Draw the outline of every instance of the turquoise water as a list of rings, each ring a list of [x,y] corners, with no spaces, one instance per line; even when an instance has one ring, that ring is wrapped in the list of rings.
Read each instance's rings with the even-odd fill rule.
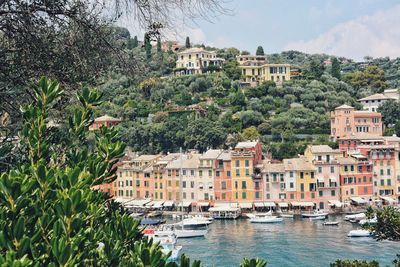
[[[185,239],[179,239],[177,244],[183,246],[182,252],[194,259],[200,259],[204,266],[230,267],[239,265],[243,257],[259,257],[268,261],[268,267],[280,266],[327,266],[338,258],[378,260],[382,266],[390,265],[396,255],[400,253],[400,242],[376,241],[372,238],[348,238],[347,233],[357,227],[348,222],[342,222],[341,216],[337,218],[330,216],[330,220],[341,220],[340,226],[323,226],[321,221],[311,221],[304,219],[285,219],[284,223],[274,224],[253,224],[244,219],[232,221],[215,221],[210,225],[209,233],[205,238]]]

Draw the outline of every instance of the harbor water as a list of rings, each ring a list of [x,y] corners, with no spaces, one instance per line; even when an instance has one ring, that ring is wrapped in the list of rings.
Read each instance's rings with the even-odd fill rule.
[[[322,221],[312,221],[300,218],[292,219],[285,218],[283,223],[269,224],[254,224],[245,219],[233,220],[215,220],[209,227],[209,232],[205,238],[179,239],[177,244],[183,246],[182,252],[191,258],[201,260],[204,266],[230,267],[239,265],[243,257],[252,258],[258,257],[267,260],[268,267],[295,266],[326,266],[338,259],[354,259],[377,260],[381,266],[391,265],[397,254],[400,254],[400,242],[382,241],[377,241],[370,237],[354,238],[347,237],[348,231],[360,228],[342,220],[342,216],[337,216],[329,216],[329,220],[335,220],[340,221],[339,226],[324,226]]]

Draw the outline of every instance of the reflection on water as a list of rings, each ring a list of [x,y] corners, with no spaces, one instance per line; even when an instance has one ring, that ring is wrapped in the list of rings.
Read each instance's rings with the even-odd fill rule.
[[[284,223],[272,224],[251,224],[247,220],[225,221],[214,221],[206,238],[186,239],[179,239],[178,244],[183,246],[183,252],[191,258],[201,260],[204,266],[220,266],[225,267],[238,266],[243,257],[260,257],[268,261],[268,267],[279,266],[329,266],[330,262],[343,258],[377,260],[384,266],[391,264],[397,253],[400,253],[400,243],[386,241],[378,242],[371,238],[347,238],[347,232],[358,227],[342,221],[341,217],[336,218],[330,215],[330,220],[341,220],[340,226],[323,226],[321,221],[311,221],[304,219],[285,219]]]

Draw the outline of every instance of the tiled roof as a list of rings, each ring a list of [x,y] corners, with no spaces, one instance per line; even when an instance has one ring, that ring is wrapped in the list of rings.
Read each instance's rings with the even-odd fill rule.
[[[315,168],[313,164],[306,158],[305,157],[302,157],[298,158],[284,159],[283,162],[286,170],[294,170],[298,171],[305,170],[314,170]]]
[[[254,148],[256,146],[258,142],[256,141],[247,141],[243,142],[239,142],[236,146],[235,148]]]
[[[394,99],[394,98],[386,96],[386,95],[378,93],[379,94],[374,94],[360,99],[357,101],[362,101],[377,100],[381,100]]]
[[[285,172],[285,164],[281,163],[268,163],[263,165],[263,172],[269,172],[269,173],[273,172],[277,172],[281,173]]]
[[[231,159],[231,155],[230,151],[223,151],[218,157],[217,159],[220,160],[226,161],[230,161]]]
[[[314,153],[329,153],[338,152],[338,150],[335,150],[330,147],[331,146],[325,145],[311,145],[310,148],[311,152]]]
[[[344,104],[345,105],[342,105],[338,107],[335,108],[335,110],[340,109],[354,109],[354,107]]]
[[[220,149],[210,149],[205,152],[205,153],[200,156],[200,159],[217,159],[218,157],[222,152],[222,150]]]
[[[166,167],[170,169],[178,169],[182,167],[182,168],[189,169],[194,169],[199,167],[199,159],[201,155],[201,154],[194,153],[192,154],[183,154],[181,159],[181,156],[179,156],[175,159],[169,162]]]
[[[104,116],[99,117],[94,120],[96,122],[100,122],[111,121],[120,122],[121,120],[122,119],[115,118],[108,115],[104,115]]]

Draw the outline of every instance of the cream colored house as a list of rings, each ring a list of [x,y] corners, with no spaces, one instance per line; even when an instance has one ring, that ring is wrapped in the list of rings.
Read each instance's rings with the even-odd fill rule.
[[[290,64],[272,64],[268,63],[266,56],[241,55],[236,57],[239,63],[239,66],[242,72],[242,82],[246,83],[252,86],[254,86],[261,82],[266,81],[275,81],[278,85],[287,80],[290,80]]]
[[[190,48],[178,53],[178,58],[176,62],[176,68],[175,75],[186,75],[201,74],[205,73],[208,69],[216,67],[220,69],[224,61],[225,60],[221,58],[217,58],[216,51],[209,51],[202,48],[194,47],[195,48]]]

